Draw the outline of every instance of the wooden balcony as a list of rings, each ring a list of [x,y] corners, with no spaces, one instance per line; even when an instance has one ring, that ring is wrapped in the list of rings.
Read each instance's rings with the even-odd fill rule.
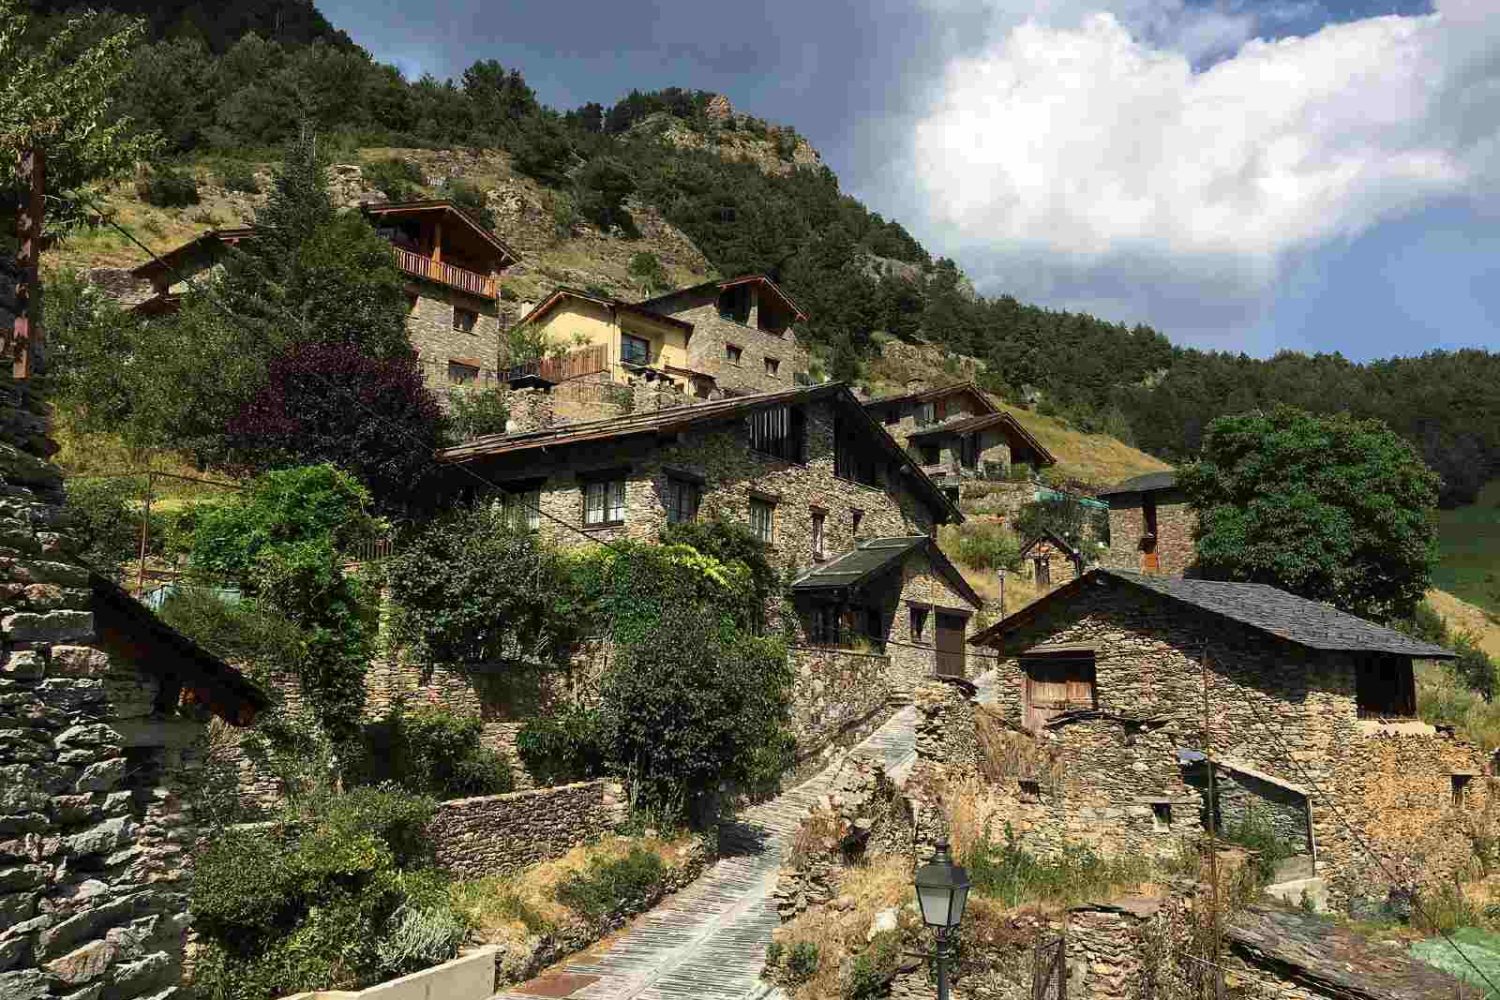
[[[398,247],[393,247],[398,265],[402,271],[420,278],[437,282],[478,297],[493,299],[497,297],[497,282],[494,275],[483,275]]]
[[[534,377],[547,383],[556,384],[604,371],[608,368],[608,353],[605,345],[589,345],[559,357],[547,357],[510,366],[501,370],[501,380],[508,383]]]

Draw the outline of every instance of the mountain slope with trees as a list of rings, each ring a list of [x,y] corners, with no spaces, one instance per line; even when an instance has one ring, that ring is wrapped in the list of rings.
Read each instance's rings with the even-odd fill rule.
[[[172,27],[199,17],[200,5],[180,2],[153,16],[154,40],[140,45],[120,103],[135,119],[162,132],[170,157],[260,157],[309,124],[333,150],[375,146],[505,150],[515,169],[550,190],[558,218],[576,215],[610,233],[634,234],[630,204],[647,204],[693,241],[719,273],[764,272],[776,278],[813,317],[806,331],[828,375],[856,379],[878,351],[876,334],[926,341],[986,362],[986,386],[1009,399],[1034,401],[1040,413],[1062,416],[1083,430],[1107,432],[1173,462],[1196,454],[1206,425],[1216,416],[1284,404],[1383,420],[1410,442],[1443,479],[1440,496],[1445,505],[1471,502],[1485,482],[1500,474],[1500,355],[1472,349],[1356,365],[1337,355],[1281,354],[1269,360],[1177,347],[1156,330],[1021,303],[1011,296],[977,297],[954,262],[935,258],[903,228],[842,193],[833,172],[796,155],[804,143],[792,129],[724,111],[707,92],[672,88],[565,111],[542,106],[518,69],[480,59],[455,80],[406,80],[330,29],[308,4],[266,1],[231,18],[215,13],[213,32]],[[777,169],[720,154],[748,139],[764,146]],[[132,0],[112,0],[117,8],[139,6]],[[33,0],[49,10],[58,0]]]

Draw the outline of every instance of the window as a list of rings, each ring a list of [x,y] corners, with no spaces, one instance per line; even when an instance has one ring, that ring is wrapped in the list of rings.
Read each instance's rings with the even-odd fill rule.
[[[900,419],[900,412],[898,408],[891,407],[885,410],[883,417],[884,424],[888,426],[893,426],[899,423]]]
[[[1157,831],[1170,831],[1172,824],[1172,804],[1165,802],[1152,803],[1153,829]]]
[[[725,360],[730,363],[737,365],[741,363],[743,351],[741,347],[731,344],[725,344]]]
[[[460,332],[473,334],[478,315],[475,311],[455,306],[453,310],[452,323],[452,329]]]
[[[732,287],[723,291],[718,298],[718,309],[720,317],[743,325],[748,323],[751,309],[752,288],[746,284]]]
[[[1467,788],[1473,776],[1468,774],[1452,774],[1451,779],[1451,801],[1454,806],[1462,806],[1465,801]]]
[[[774,378],[778,376],[780,360],[769,356],[764,359],[764,366],[766,375]]]
[[[1041,788],[1040,781],[1035,779],[1018,779],[1020,801],[1028,803],[1037,803],[1041,801]]]
[[[1093,653],[1063,655],[1022,657],[1021,668],[1025,678],[1025,721],[1029,728],[1036,729],[1052,717],[1064,712],[1096,708],[1096,673]]]
[[[834,605],[821,604],[813,606],[810,639],[815,645],[839,645],[839,611]]]
[[[848,424],[841,419],[836,419],[834,428],[835,444],[835,463],[834,472],[837,477],[871,486],[879,486],[877,464],[870,452],[870,445],[856,433],[851,433]]]
[[[940,463],[941,457],[939,447],[935,444],[924,443],[918,446],[920,461],[924,466],[936,465]]]
[[[826,512],[814,509],[811,514],[812,558],[820,561],[825,558],[825,530]]]
[[[1154,497],[1146,496],[1143,500],[1143,534],[1155,539],[1158,529],[1157,506]]]
[[[769,500],[757,497],[752,497],[749,502],[749,517],[751,529],[760,540],[767,544],[773,544],[775,533],[775,504]]]
[[[622,334],[621,341],[621,361],[628,364],[643,365],[649,364],[651,355],[650,342],[646,339],[628,334]]]
[[[929,610],[924,608],[912,607],[910,611],[910,625],[911,641],[916,642],[924,642],[927,638],[926,632]]]
[[[513,528],[523,530],[535,530],[539,528],[541,494],[539,489],[508,492],[504,495],[502,509],[505,522]]]
[[[450,383],[464,385],[476,383],[479,375],[479,370],[477,366],[451,360],[448,365],[448,376]]]
[[[919,426],[935,423],[937,419],[936,412],[936,404],[932,402],[918,403],[915,409],[916,424]]]
[[[667,481],[665,503],[668,523],[681,523],[693,521],[698,511],[701,489],[698,483],[681,478],[669,477]]]
[[[805,415],[801,409],[787,406],[775,406],[753,413],[750,417],[750,445],[751,449],[783,459],[800,463],[804,461]]]
[[[1037,586],[1050,586],[1050,559],[1046,556],[1037,556],[1033,558],[1034,570],[1034,581]]]
[[[976,467],[978,460],[978,437],[974,433],[960,437],[960,461],[963,467],[972,469]]]
[[[861,526],[864,513],[861,509],[853,509],[851,512],[851,534],[857,538]]]
[[[625,516],[625,480],[621,478],[592,480],[585,484],[585,505],[584,522],[586,526],[594,526],[623,523]]]
[[[1416,717],[1416,698],[1414,678],[1411,660],[1396,656],[1369,656],[1356,665],[1356,693],[1357,713],[1360,718],[1388,718],[1409,719]]]

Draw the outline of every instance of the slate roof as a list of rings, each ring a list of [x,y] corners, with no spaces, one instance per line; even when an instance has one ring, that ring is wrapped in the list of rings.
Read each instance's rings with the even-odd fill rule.
[[[1017,436],[1047,465],[1056,464],[1056,458],[1008,412],[994,412],[969,417],[959,421],[939,425],[912,433],[908,439],[912,441],[975,432],[1001,425]]]
[[[669,435],[699,425],[740,418],[763,407],[828,399],[842,403],[848,412],[860,414],[874,446],[885,451],[888,457],[901,464],[912,487],[946,523],[961,523],[964,517],[958,508],[865,410],[844,383],[833,382],[708,401],[594,421],[567,424],[545,430],[526,433],[489,435],[437,452],[436,459],[439,464],[455,464],[534,450],[548,450],[647,435]]]
[[[771,293],[782,301],[798,320],[807,322],[808,316],[777,284],[764,274],[747,274],[728,279],[718,279],[674,290],[642,301],[639,305],[659,314],[663,314],[671,300],[680,296],[686,296],[712,289],[720,291],[743,284],[754,284]]]
[[[1456,978],[1413,957],[1404,947],[1375,945],[1348,929],[1320,916],[1258,903],[1234,914],[1224,932],[1232,949],[1251,964],[1267,966],[1302,986],[1315,988],[1318,994],[1372,1000],[1417,1000],[1423,998],[1458,996],[1460,983]],[[1476,996],[1484,991],[1471,989]]]
[[[1059,535],[1050,530],[1045,530],[1025,543],[1020,550],[1020,556],[1025,557],[1029,551],[1043,540],[1049,541],[1064,553],[1072,558],[1077,559],[1081,557],[1079,551]]]
[[[870,407],[881,407],[897,403],[923,401],[931,400],[959,392],[968,392],[978,399],[988,412],[998,412],[998,408],[973,381],[951,383],[937,387],[892,395],[870,398],[863,404]]]
[[[607,310],[630,313],[641,316],[659,324],[678,328],[690,334],[694,328],[693,323],[662,313],[656,312],[639,304],[631,303],[615,298],[603,298],[572,287],[560,286],[525,315],[519,322],[524,323],[536,321],[550,312],[567,299],[588,302]]]
[[[1111,487],[1098,491],[1101,497],[1120,494],[1152,492],[1176,488],[1176,473],[1173,469],[1135,476]]]
[[[981,598],[928,536],[896,536],[866,540],[858,543],[855,548],[805,574],[793,583],[792,590],[799,592],[826,590],[841,590],[860,585],[894,568],[911,552],[924,548],[932,566],[976,607],[982,605]]]
[[[1388,653],[1427,659],[1453,659],[1455,654],[1443,648],[1268,585],[1178,578],[1097,567],[970,639],[973,644],[992,643],[1030,619],[1044,607],[1068,600],[1083,588],[1104,583],[1123,583],[1216,614],[1260,631],[1314,650]]]

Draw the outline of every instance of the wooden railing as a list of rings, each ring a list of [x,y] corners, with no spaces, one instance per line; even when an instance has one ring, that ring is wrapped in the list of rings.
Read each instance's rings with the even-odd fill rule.
[[[501,370],[501,379],[508,382],[526,376],[535,376],[555,384],[606,370],[608,366],[608,354],[606,345],[592,345],[569,352],[561,357],[548,357],[510,366]]]
[[[477,296],[492,299],[497,297],[496,278],[492,275],[484,275],[430,258],[399,247],[393,247],[400,269],[412,275],[439,282]]]

